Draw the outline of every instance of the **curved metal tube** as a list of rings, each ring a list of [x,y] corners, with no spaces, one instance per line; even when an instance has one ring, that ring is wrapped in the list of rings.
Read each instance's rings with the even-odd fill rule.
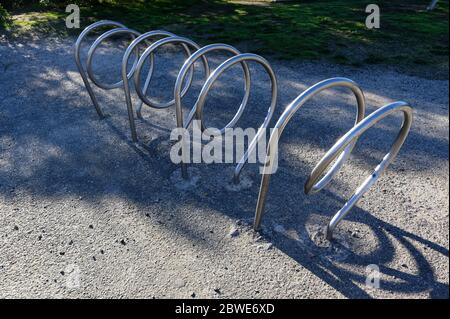
[[[163,31],[152,31],[142,35],[136,31],[125,27],[123,24],[112,21],[100,21],[87,27],[80,35],[76,43],[75,54],[76,61],[83,79],[93,102],[100,116],[103,117],[103,114],[94,95],[88,79],[90,79],[94,84],[103,89],[107,90],[117,88],[123,85],[125,93],[132,140],[137,143],[137,135],[128,81],[133,75],[137,68],[139,60],[139,48],[137,45],[143,41],[147,41],[150,37],[159,36],[171,37],[176,36],[172,33]],[[119,34],[130,34],[133,40],[127,49],[122,60],[122,80],[112,84],[103,83],[97,79],[93,71],[92,66],[93,57],[100,44],[106,39]],[[87,56],[86,71],[82,66],[79,55],[81,41],[88,33],[95,28],[103,26],[111,26],[116,27],[99,36],[90,47]],[[153,52],[150,57],[150,68],[144,86],[144,92],[147,92],[153,74],[154,64]],[[130,71],[127,74],[127,67],[130,56],[133,50],[136,56]],[[141,117],[140,110],[144,101],[141,100],[137,108],[137,116]],[[188,56],[190,55],[190,49],[184,44],[182,44]],[[191,70],[191,78],[187,86],[185,92],[191,84],[193,74],[193,70]]]
[[[176,36],[172,33],[160,30],[155,30],[143,34],[134,39],[128,47],[125,52],[122,61],[122,67],[121,71],[127,107],[128,114],[131,133],[133,141],[136,142],[138,141],[135,122],[130,90],[129,83],[130,76],[128,75],[132,72],[127,73],[128,62],[132,52],[137,48],[140,43],[144,42],[153,37],[161,36],[166,37]],[[150,67],[144,86],[144,92],[148,92],[147,91],[153,72],[153,53],[150,56]],[[143,101],[140,101],[140,103],[138,106],[138,111],[141,108]],[[136,113],[140,116],[140,110]]]
[[[259,127],[254,139],[250,142],[248,147],[242,158],[239,161],[235,169],[233,179],[236,183],[239,182],[239,175],[248,158],[250,153],[253,151],[262,135],[267,127],[273,115],[277,100],[277,82],[275,74],[268,61],[262,57],[258,55],[250,53],[245,53],[232,57],[220,64],[208,78],[203,86],[201,91],[195,104],[195,108],[196,118],[200,120],[203,124],[203,109],[207,95],[215,82],[221,74],[236,64],[249,61],[257,62],[263,67],[270,77],[271,83],[271,102],[266,116],[262,125]],[[240,108],[232,120],[221,130],[221,135],[228,128],[233,127],[240,117],[246,105],[246,102],[241,104]]]
[[[185,79],[188,70],[199,58],[213,51],[223,51],[231,53],[234,55],[238,55],[242,53],[232,46],[225,44],[220,43],[216,44],[211,44],[203,47],[192,54],[184,63],[177,77],[174,90],[175,105],[177,112],[177,126],[187,128],[191,124],[196,112],[196,104],[191,110],[185,123],[183,120],[181,102],[181,86]],[[245,82],[246,82],[245,89],[245,95],[239,109],[244,108],[248,101],[250,82],[250,72],[246,63],[242,62],[242,66],[244,70]],[[207,80],[210,74],[209,66],[205,73],[205,81]],[[204,129],[203,124],[201,129]]]
[[[174,90],[174,95],[176,111],[177,127],[180,128],[187,128],[192,121],[196,113],[196,105],[195,103],[189,114],[185,123],[183,118],[181,100],[182,99],[181,92],[182,83],[184,82],[187,72],[198,59],[213,51],[224,51],[237,55],[241,54],[239,50],[229,45],[220,43],[218,44],[213,44],[203,47],[192,54],[184,63],[177,77]],[[238,111],[234,118],[228,125],[230,125],[235,118],[240,117],[247,103],[250,92],[250,72],[246,63],[245,62],[241,62],[244,71],[245,83],[245,94]],[[187,164],[181,161],[181,167],[182,177],[186,179],[188,178]],[[206,63],[205,76],[205,80],[207,80],[210,74],[209,66]],[[201,130],[205,129],[203,121],[201,123]]]
[[[254,229],[257,230],[259,229],[263,213],[271,175],[273,171],[273,166],[278,155],[277,152],[278,141],[284,129],[294,114],[310,99],[324,90],[335,87],[346,87],[350,89],[356,97],[357,103],[357,109],[355,125],[363,120],[365,111],[365,100],[363,92],[356,83],[349,79],[337,77],[325,80],[314,85],[301,94],[292,102],[288,105],[275,125],[270,137],[263,172],[254,221]],[[337,154],[339,156],[336,162],[326,174],[317,182],[323,171],[317,171],[315,173],[319,172],[319,175],[315,175],[314,182],[305,184],[305,193],[316,192],[326,186],[332,179],[348,158],[356,142],[356,138]]]
[[[134,85],[140,100],[136,112],[141,119],[141,108],[144,103],[153,108],[167,108],[175,103],[177,128],[188,128],[195,116],[201,123],[201,130],[205,129],[203,118],[203,109],[208,93],[221,74],[236,64],[241,64],[245,79],[244,86],[245,92],[241,104],[231,121],[220,130],[219,135],[224,134],[226,129],[234,127],[241,117],[249,99],[251,79],[247,61],[259,63],[269,75],[271,82],[271,102],[264,120],[235,169],[233,179],[235,183],[239,182],[240,172],[268,126],[273,115],[277,99],[277,82],[275,74],[267,60],[255,54],[242,54],[234,47],[224,44],[213,44],[201,48],[193,41],[165,31],[150,31],[142,35],[118,22],[107,20],[103,20],[92,24],[85,28],[77,39],[74,49],[75,60],[82,79],[97,112],[100,117],[104,117],[88,79],[100,88],[107,89],[119,88],[123,84],[131,132],[133,141],[138,142],[130,90],[129,81],[134,74]],[[333,145],[311,172],[304,186],[304,192],[308,194],[320,191],[331,181],[348,158],[361,135],[377,123],[393,113],[402,112],[404,119],[400,130],[388,153],[339,211],[334,215],[327,227],[326,237],[331,241],[334,230],[352,208],[377,180],[397,155],[408,135],[412,122],[412,109],[406,102],[395,102],[382,107],[365,118],[365,100],[363,92],[355,82],[345,78],[332,78],[320,82],[307,89],[288,105],[276,123],[269,139],[254,221],[254,229],[258,230],[260,226],[272,172],[278,156],[278,142],[284,129],[294,114],[310,99],[324,90],[335,87],[345,87],[350,89],[356,97],[357,111],[354,126]],[[177,77],[174,89],[174,99],[165,103],[155,102],[146,96],[154,68],[154,52],[157,48],[170,43],[182,45],[187,57]],[[126,50],[122,60],[121,70],[122,80],[112,84],[102,83],[96,78],[92,69],[93,56],[100,44],[107,38],[117,34],[130,34],[133,40]],[[193,79],[195,62],[201,58],[205,73],[205,82],[193,107],[187,117],[185,122],[183,118],[181,100],[191,86]],[[89,48],[85,70],[80,58],[80,48],[83,40],[93,29],[108,26],[112,28],[97,38]],[[211,73],[206,54],[218,50],[225,51],[235,55],[222,63]],[[149,45],[140,57],[138,45],[150,38],[159,36],[166,37]],[[141,88],[141,74],[144,63],[149,58],[150,66],[144,86]],[[131,69],[127,72],[128,62],[133,51],[137,55]],[[186,163],[181,162],[182,178],[188,178]],[[192,55],[190,48],[197,50]]]
[[[270,148],[270,142],[275,135],[273,134],[278,134],[276,143],[278,144],[279,137],[292,116],[302,105],[315,95],[326,89],[339,86],[348,87],[355,95],[357,102],[357,112],[355,122],[356,124],[364,118],[365,110],[365,99],[362,91],[356,83],[351,80],[344,78],[332,78],[327,80],[322,81],[311,87],[297,97],[285,110],[282,114],[274,127],[275,131],[271,134],[269,142],[268,151]],[[312,189],[314,192],[320,190],[328,184],[349,156],[354,146],[352,145],[344,151],[330,170]],[[244,163],[240,162],[236,168],[234,178],[235,181],[239,181],[239,175]],[[256,145],[257,140],[255,139],[251,142]],[[265,163],[271,158],[266,156]],[[309,193],[311,189],[305,189],[305,192]]]
[[[143,102],[151,107],[156,108],[167,108],[175,103],[175,99],[165,103],[161,103],[153,101],[147,98],[140,85],[141,81],[141,72],[146,58],[155,51],[158,47],[171,43],[180,44],[184,47],[187,52],[188,56],[192,55],[189,49],[189,46],[197,50],[201,48],[193,41],[184,37],[172,36],[173,37],[164,38],[157,41],[147,48],[141,56],[138,62],[134,79],[134,83],[136,91],[139,97]],[[193,77],[194,66],[192,64],[190,74],[187,82],[182,92],[181,91],[181,96],[185,95],[192,83]],[[208,67],[206,58],[203,57],[203,62],[206,70]]]
[[[412,108],[405,102],[399,101],[384,106],[372,113],[354,127],[338,140],[319,162],[313,170],[306,183],[308,185],[312,185],[318,177],[342,151],[344,149],[353,143],[365,132],[377,123],[393,113],[402,112],[404,117],[402,125],[400,130],[388,153],[383,158],[381,162],[376,167],[371,175],[357,188],[355,192],[345,204],[333,217],[327,227],[326,237],[331,241],[334,230],[351,209],[378,179],[383,172],[396,157],[409,133],[412,122]]]
[[[178,87],[183,83],[187,68],[195,62],[198,58],[202,57],[208,53],[214,51],[224,51],[232,53],[235,56],[241,55],[242,53],[232,46],[225,44],[212,44],[202,48],[197,51],[186,61],[177,78],[174,92],[176,104],[181,112],[181,100]],[[240,118],[247,104],[250,93],[251,80],[250,73],[247,63],[244,61],[239,61],[244,71],[244,96],[237,112],[229,123],[224,126],[224,128],[220,129],[220,135],[224,134],[226,128],[233,127]],[[210,78],[215,77],[212,81],[211,86],[221,73],[236,63],[229,66],[222,66],[227,60],[217,67],[213,74],[205,74],[206,78],[206,81],[203,86],[198,98],[191,111],[184,126],[186,128],[190,125],[195,115],[198,115],[198,102],[202,93]],[[202,118],[198,119],[202,121],[202,130],[206,127]],[[204,92],[205,96],[208,94],[210,87]],[[218,68],[220,73],[213,76]],[[221,72],[220,68],[225,68]],[[201,105],[202,109],[203,105]]]
[[[382,173],[395,158],[402,146],[410,130],[412,122],[412,109],[407,103],[399,101],[386,105],[372,113],[357,124],[336,142],[324,156],[312,171],[305,185],[305,189],[311,189],[317,182],[319,178],[327,168],[336,158],[341,157],[343,152],[350,146],[355,143],[362,134],[384,118],[396,112],[402,112],[404,116],[402,126],[396,138],[391,147],[390,151],[386,154],[370,176],[359,186],[351,197],[337,213],[333,217],[327,226],[326,237],[328,240],[332,240],[334,230],[351,209],[378,179]],[[270,178],[270,174],[268,170],[262,179],[255,216],[254,227],[255,230],[259,229]]]
[[[92,69],[92,64],[93,56],[96,51],[101,43],[106,39],[114,35],[123,34],[129,34],[136,37],[140,36],[140,33],[134,30],[126,28],[116,28],[106,32],[96,39],[89,49],[87,59],[87,67],[86,67],[88,75],[92,82],[102,89],[108,90],[112,89],[117,88],[123,85],[123,79],[117,82],[112,84],[104,83],[100,82],[96,77]],[[130,71],[127,76],[128,80],[132,76],[136,68],[139,56],[138,47],[135,50],[136,57],[132,67]]]
[[[84,38],[93,30],[100,27],[109,26],[115,28],[126,28],[125,25],[118,22],[107,20],[103,20],[94,23],[86,27],[81,33],[77,39],[74,48],[74,55],[76,64],[85,86],[97,112],[100,118],[105,117],[98,103],[94,93],[90,84],[85,70],[84,69],[80,59],[80,54],[81,44]]]

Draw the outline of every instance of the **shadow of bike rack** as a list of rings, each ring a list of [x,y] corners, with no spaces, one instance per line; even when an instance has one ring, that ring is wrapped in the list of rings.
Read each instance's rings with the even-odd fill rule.
[[[248,62],[256,63],[262,66],[271,79],[271,100],[266,117],[234,170],[233,181],[238,184],[241,171],[249,157],[268,128],[276,106],[278,92],[276,75],[267,60],[257,54],[243,53],[228,44],[213,44],[201,47],[193,41],[166,31],[156,30],[141,34],[117,22],[106,20],[95,23],[85,28],[78,38],[75,45],[75,59],[78,69],[99,117],[104,116],[91,87],[89,80],[98,87],[107,90],[123,86],[131,134],[133,141],[138,141],[131,95],[130,82],[132,77],[136,92],[140,100],[136,110],[137,118],[142,118],[141,112],[143,104],[155,109],[162,109],[175,106],[177,130],[188,129],[195,119],[199,121],[202,132],[206,129],[203,117],[203,108],[208,94],[213,85],[223,73],[235,65],[241,64],[244,74],[244,96],[236,113],[229,123],[219,130],[218,134],[223,135],[226,129],[233,128],[241,117],[249,99],[251,78]],[[349,157],[360,136],[377,123],[393,113],[402,112],[405,118],[399,133],[390,150],[368,178],[360,185],[352,196],[330,221],[327,228],[327,238],[331,241],[334,230],[357,202],[379,178],[382,173],[396,157],[408,134],[412,123],[412,109],[406,102],[395,102],[382,107],[365,118],[365,100],[363,92],[357,84],[349,79],[337,77],[322,81],[308,88],[287,106],[273,128],[268,143],[254,220],[254,229],[258,230],[261,224],[271,175],[276,171],[278,155],[278,142],[284,129],[296,112],[310,99],[324,90],[337,87],[349,88],[353,93],[357,103],[355,125],[333,145],[312,171],[305,184],[304,189],[306,194],[317,192],[326,187]],[[159,48],[168,44],[181,45],[185,52],[187,58],[179,72],[174,87],[174,98],[166,103],[157,102],[146,95],[150,85],[154,67],[154,55]],[[112,84],[106,84],[99,81],[92,70],[93,56],[99,46],[105,39],[120,34],[130,35],[133,39],[124,54],[121,65],[122,80]],[[191,87],[194,73],[194,64],[201,59],[204,70],[205,81],[195,103],[184,120],[182,109],[182,99]],[[93,30],[102,27],[113,28],[99,36],[89,48],[85,70],[80,60],[80,49],[83,39]],[[211,72],[206,55],[214,51],[224,51],[233,55]],[[147,59],[151,62],[143,87],[141,85],[143,67]],[[186,159],[180,162],[182,178],[189,179]],[[129,60],[134,51],[135,57],[131,70],[127,71]],[[140,54],[143,43],[147,45],[146,49]],[[185,143],[184,138],[180,137],[179,142]],[[154,38],[162,38],[153,42]]]

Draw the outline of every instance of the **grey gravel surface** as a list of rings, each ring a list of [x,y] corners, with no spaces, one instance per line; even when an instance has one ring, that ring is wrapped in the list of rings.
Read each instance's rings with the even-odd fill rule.
[[[261,234],[253,232],[250,225],[254,212],[259,184],[258,164],[249,164],[243,169],[248,188],[236,189],[229,186],[232,169],[230,164],[197,164],[191,168],[198,181],[187,187],[177,187],[177,167],[169,159],[169,134],[174,125],[174,110],[144,109],[144,120],[137,121],[141,144],[131,144],[122,90],[95,91],[108,118],[99,120],[76,69],[72,54],[73,39],[40,39],[28,43],[0,41],[0,297],[49,298],[439,298],[449,298],[448,136],[448,81],[422,79],[401,74],[382,67],[353,68],[320,63],[299,63],[269,59],[278,77],[280,91],[275,119],[290,101],[312,84],[329,77],[346,76],[358,82],[366,94],[369,112],[392,101],[407,100],[414,108],[413,128],[398,158],[373,188],[357,205],[336,231],[337,240],[331,244],[322,238],[325,224],[385,154],[399,127],[401,118],[387,119],[365,134],[348,162],[332,183],[320,193],[310,196],[303,194],[303,184],[314,165],[339,136],[351,127],[355,110],[354,98],[347,91],[333,90],[325,92],[301,109],[289,124],[280,143],[280,168],[272,180]],[[230,119],[242,96],[240,68],[235,68],[214,89],[205,110],[207,126],[220,126]],[[269,81],[260,68],[252,67],[253,84],[250,104],[239,124],[242,128],[257,126],[264,119],[269,97]],[[150,93],[162,99],[171,95],[178,54],[166,49],[166,59],[157,57],[155,78]],[[108,47],[99,50],[95,70],[106,81],[117,80],[119,55],[108,56]],[[381,279],[379,290],[366,286],[367,265],[379,266]],[[199,76],[185,103],[190,106],[198,88]]]

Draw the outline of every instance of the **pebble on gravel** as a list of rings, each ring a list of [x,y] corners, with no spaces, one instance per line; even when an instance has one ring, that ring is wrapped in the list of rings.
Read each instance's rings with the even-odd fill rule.
[[[275,225],[274,227],[274,231],[276,232],[284,235],[286,232],[285,228],[281,225]]]
[[[273,244],[271,243],[265,243],[267,244],[258,245],[257,247],[260,249],[266,250],[270,250],[273,246]]]
[[[240,233],[238,229],[234,227],[232,227],[229,232],[228,235],[229,237],[233,238],[239,236]]]
[[[186,281],[180,278],[179,278],[175,280],[175,287],[177,288],[181,288],[185,286],[186,285]]]

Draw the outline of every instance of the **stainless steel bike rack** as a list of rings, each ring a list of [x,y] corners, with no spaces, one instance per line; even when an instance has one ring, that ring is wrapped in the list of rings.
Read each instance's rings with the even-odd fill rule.
[[[260,187],[254,220],[254,229],[259,230],[265,205],[270,179],[278,154],[278,142],[284,129],[294,114],[311,98],[326,89],[334,87],[349,87],[356,96],[358,106],[356,119],[354,127],[345,134],[336,142],[319,162],[312,171],[305,184],[304,189],[306,194],[317,192],[324,188],[332,179],[348,158],[358,139],[364,132],[386,117],[397,112],[403,112],[404,120],[399,133],[390,150],[368,178],[360,185],[352,196],[345,204],[333,217],[328,225],[326,233],[327,239],[331,240],[333,236],[333,231],[350,210],[377,180],[382,173],[395,158],[402,146],[409,132],[412,121],[412,109],[406,102],[396,102],[382,107],[364,118],[365,103],[362,91],[353,81],[343,78],[333,78],[318,83],[301,94],[292,102],[288,105],[275,125],[275,129],[270,136]],[[320,178],[334,160],[336,161],[324,176]]]
[[[220,135],[224,134],[226,129],[234,127],[241,117],[247,104],[250,91],[251,80],[247,62],[255,62],[261,65],[269,75],[271,82],[271,102],[264,120],[262,124],[259,128],[254,138],[250,143],[242,158],[239,161],[235,169],[233,179],[235,183],[239,182],[240,173],[248,158],[250,153],[254,150],[265,129],[267,128],[272,117],[275,109],[277,98],[277,82],[275,74],[267,60],[258,55],[249,53],[241,54],[236,49],[224,44],[214,44],[203,48],[195,53],[185,63],[180,73],[175,86],[175,97],[177,109],[177,117],[181,120],[177,123],[179,128],[183,124],[182,119],[180,88],[183,82],[186,70],[200,57],[214,50],[223,50],[228,51],[236,55],[221,63],[209,76],[204,84],[191,112],[190,113],[187,120],[184,124],[184,128],[188,127],[194,118],[200,121],[203,130],[204,129],[203,108],[208,94],[211,88],[220,75],[238,63],[242,65],[244,71],[245,83],[245,93],[242,101],[236,113],[230,122],[220,129]],[[187,167],[185,163],[181,163],[182,175],[184,178],[188,178]]]
[[[155,109],[163,109],[174,105],[176,113],[176,127],[180,129],[188,129],[194,119],[198,120],[202,131],[206,130],[203,118],[203,109],[207,96],[213,85],[221,75],[235,65],[241,64],[244,74],[244,97],[234,117],[217,133],[223,135],[228,128],[233,128],[240,119],[248,102],[251,84],[251,78],[248,62],[260,64],[268,74],[271,81],[271,100],[265,119],[234,170],[233,181],[238,184],[241,171],[269,124],[275,110],[277,99],[277,82],[275,74],[268,61],[259,55],[248,53],[242,53],[232,46],[225,44],[213,44],[201,47],[193,41],[166,31],[156,30],[141,34],[117,22],[106,20],[89,25],[79,36],[75,45],[75,59],[78,69],[99,117],[104,116],[91,87],[89,80],[100,88],[107,90],[123,86],[124,89],[132,140],[138,142],[130,89],[130,81],[132,77],[136,92],[140,100],[136,110],[137,117],[142,118],[141,109],[144,104]],[[316,193],[326,187],[349,157],[360,136],[378,122],[394,113],[403,112],[404,119],[401,129],[390,150],[368,178],[360,185],[352,196],[332,218],[328,225],[326,235],[328,239],[332,239],[333,231],[351,209],[378,179],[382,173],[396,157],[408,134],[412,123],[412,109],[406,102],[397,102],[385,105],[365,118],[365,100],[363,92],[355,82],[346,78],[332,78],[317,83],[302,93],[287,106],[275,125],[268,143],[254,220],[254,229],[258,231],[260,227],[270,181],[278,155],[278,143],[284,129],[296,112],[314,96],[327,89],[341,87],[350,89],[355,96],[357,104],[354,126],[333,145],[312,171],[304,186],[305,194]],[[157,49],[168,44],[181,45],[187,58],[179,72],[174,87],[174,98],[168,102],[162,103],[153,100],[146,95],[152,78],[154,66],[154,55]],[[121,34],[128,34],[133,38],[122,59],[121,70],[122,80],[112,84],[106,84],[99,81],[92,70],[93,56],[99,45],[107,38]],[[194,64],[201,59],[204,70],[205,81],[195,103],[185,121],[182,109],[182,99],[191,87],[194,73]],[[93,30],[102,27],[113,28],[99,36],[89,48],[85,70],[80,60],[80,49],[83,39]],[[206,55],[214,50],[233,54],[211,72]],[[143,66],[148,58],[150,65],[143,87],[141,85]],[[187,163],[181,161],[181,174],[184,179],[188,179]],[[137,56],[129,72],[128,65],[130,57],[133,52]],[[145,51],[140,55],[143,43],[147,45]],[[185,142],[181,136],[181,142]]]
[[[130,90],[129,79],[127,72],[127,67],[130,56],[137,46],[151,38],[161,36],[166,37],[159,40],[150,45],[143,53],[137,63],[134,80],[135,84],[135,88],[140,99],[136,112],[138,118],[142,118],[141,110],[144,103],[153,108],[160,109],[169,107],[174,104],[174,100],[163,104],[151,100],[146,97],[146,93],[150,84],[151,79],[153,72],[153,54],[156,49],[168,43],[176,43],[181,44],[187,56],[189,57],[191,53],[189,46],[193,47],[196,49],[200,47],[193,42],[187,39],[179,37],[169,32],[157,30],[145,33],[135,39],[128,47],[123,57],[122,64],[122,77],[130,125],[132,137],[135,142],[138,140],[134,120],[134,116]],[[143,89],[140,86],[142,68],[147,58],[150,58],[150,68]],[[191,85],[193,77],[193,67],[190,71],[190,76],[187,83],[184,88],[182,95],[184,96]],[[204,59],[205,69],[209,71],[209,68],[206,60]]]
[[[96,79],[91,68],[92,66],[92,56],[100,42],[112,34],[107,32],[101,36],[102,40],[94,42],[91,46],[88,55],[88,63],[85,70],[81,61],[80,55],[81,45],[86,36],[95,29],[106,27],[114,28],[108,32],[119,30],[118,33],[127,33],[134,37],[140,33],[127,28],[122,24],[118,22],[107,20],[102,20],[90,25],[83,30],[77,39],[74,50],[75,61],[80,74],[94,106],[101,119],[105,116],[101,109],[96,98],[90,83],[89,79],[96,85],[107,90],[121,86],[122,82],[111,84],[106,84],[102,83]],[[131,77],[135,69],[137,61],[136,60],[129,75]]]
[[[277,93],[277,84],[275,74],[266,59],[254,54],[242,54],[235,48],[226,44],[212,44],[201,48],[194,42],[186,38],[176,36],[172,36],[160,40],[149,46],[140,57],[136,67],[134,78],[134,83],[135,89],[139,97],[144,104],[157,109],[165,108],[175,105],[176,113],[176,124],[178,128],[188,128],[195,118],[201,123],[201,130],[206,130],[203,119],[203,107],[208,93],[215,82],[221,74],[236,64],[240,64],[243,68],[245,81],[244,86],[245,93],[242,101],[233,119],[220,130],[220,134],[224,134],[225,130],[228,128],[234,127],[240,118],[247,104],[250,91],[251,80],[250,73],[247,63],[251,61],[261,64],[269,75],[271,80],[272,88],[272,98],[266,118],[238,164],[235,171],[234,178],[235,182],[239,182],[239,175],[248,158],[249,154],[253,151],[264,130],[268,125],[273,114],[276,103]],[[146,87],[149,84],[148,77],[143,89],[141,87],[141,77],[142,69],[146,59],[153,54],[160,47],[168,44],[182,44],[188,54],[190,47],[197,50],[189,56],[181,68],[177,77],[174,89],[174,99],[165,103],[158,103],[147,98],[146,93]],[[189,89],[192,83],[193,71],[194,63],[201,58],[205,76],[205,82],[194,105],[188,115],[186,121],[183,119],[182,104],[182,99]],[[211,73],[206,55],[213,51],[224,51],[233,54],[234,56],[224,61]],[[132,110],[131,101],[126,75],[125,67],[128,62],[129,53],[133,49],[132,45],[127,49],[122,66],[122,73],[129,109]],[[183,179],[188,179],[187,163],[181,162],[181,171]],[[186,81],[186,76],[188,76],[185,86],[182,85]],[[139,43],[139,37],[134,42]],[[141,117],[140,112],[137,117]]]
[[[161,109],[175,105],[176,113],[176,124],[178,128],[188,128],[195,118],[201,123],[201,129],[205,130],[202,112],[206,97],[212,86],[221,74],[236,64],[240,64],[243,68],[245,81],[245,92],[242,102],[232,120],[219,131],[223,135],[226,129],[234,127],[241,117],[249,98],[251,82],[250,73],[247,62],[256,62],[263,66],[270,77],[272,88],[272,99],[265,119],[258,131],[254,140],[250,142],[248,148],[238,163],[235,171],[233,180],[237,183],[242,169],[250,154],[254,149],[265,128],[267,128],[273,114],[276,103],[277,93],[277,84],[275,75],[269,63],[263,58],[254,54],[243,54],[234,47],[224,44],[211,44],[202,48],[193,41],[183,37],[179,37],[172,33],[160,30],[152,31],[142,34],[128,28],[118,22],[105,20],[94,23],[85,28],[78,38],[75,45],[75,59],[81,76],[93,103],[100,117],[104,117],[102,110],[99,106],[91,86],[89,80],[100,88],[107,90],[117,88],[123,85],[132,139],[136,143],[138,139],[130,90],[130,80],[133,76],[135,90],[140,100],[136,110],[137,117],[142,118],[142,105],[146,105],[152,108]],[[171,101],[164,103],[159,103],[146,96],[153,75],[154,63],[154,54],[157,49],[168,44],[177,44],[182,46],[186,54],[187,58],[178,75],[174,90],[174,97]],[[130,34],[134,39],[127,48],[122,59],[121,72],[122,80],[112,84],[106,84],[99,81],[94,74],[92,67],[93,57],[100,44],[108,38],[120,34]],[[194,63],[201,58],[205,76],[205,82],[199,95],[186,120],[183,120],[182,107],[182,99],[188,91],[192,84],[194,69]],[[100,35],[89,48],[85,70],[80,59],[80,52],[81,44],[85,37],[93,30],[102,27],[111,27],[112,29]],[[222,63],[211,74],[206,54],[214,51],[224,51],[234,55]],[[142,71],[144,64],[148,58],[150,62],[150,67],[143,88],[141,88]],[[150,43],[143,53],[139,55],[139,46],[157,37],[164,37],[158,41]],[[181,163],[182,178],[188,179],[187,167],[186,163]],[[136,58],[130,71],[127,70],[130,57],[134,51]],[[190,49],[196,50],[193,54]]]
[[[107,90],[118,88],[123,85],[126,95],[126,100],[132,140],[137,143],[137,136],[128,83],[128,80],[132,77],[136,70],[137,64],[139,60],[139,49],[138,45],[142,42],[148,43],[150,38],[176,36],[169,32],[159,30],[148,32],[143,35],[136,31],[128,28],[119,22],[104,20],[92,24],[85,28],[78,38],[75,45],[75,59],[77,67],[96,110],[101,119],[104,115],[97,101],[89,80],[98,87]],[[92,66],[93,57],[100,44],[108,38],[120,34],[128,34],[134,39],[128,47],[123,60],[126,60],[122,66],[122,80],[112,84],[104,83],[100,82],[96,77],[93,71]],[[93,30],[102,27],[112,27],[112,29],[105,32],[95,39],[89,48],[86,64],[86,69],[81,62],[80,53],[81,45],[86,36]],[[147,76],[146,84],[144,88],[146,92],[152,75],[153,69],[153,54],[150,57],[150,69]],[[132,66],[131,70],[127,72],[127,65],[130,55],[134,52],[136,56]],[[139,111],[142,105],[142,100],[137,107]]]

